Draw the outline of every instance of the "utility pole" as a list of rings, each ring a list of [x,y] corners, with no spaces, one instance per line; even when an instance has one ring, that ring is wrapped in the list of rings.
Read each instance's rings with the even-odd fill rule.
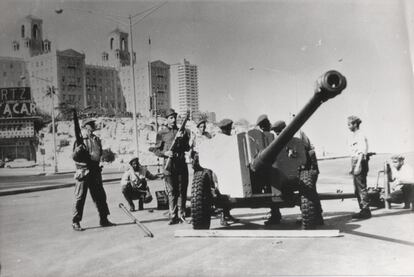
[[[56,139],[55,124],[54,103],[54,99],[55,89],[53,86],[49,86],[48,89],[49,90],[48,95],[50,92],[51,102],[51,106],[52,124],[52,132],[53,138],[54,160],[54,173],[58,173],[57,160]]]

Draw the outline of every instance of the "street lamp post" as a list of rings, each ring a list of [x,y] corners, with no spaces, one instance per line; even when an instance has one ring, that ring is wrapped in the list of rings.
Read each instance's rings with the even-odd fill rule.
[[[133,16],[129,15],[129,23],[130,43],[131,52],[130,55],[130,62],[132,79],[133,89],[133,117],[134,127],[135,147],[135,156],[138,157],[139,155],[138,134],[137,123],[137,119],[136,115],[137,111],[136,106],[136,91],[135,82],[134,55],[133,45],[132,26],[132,17]]]
[[[55,119],[54,108],[55,110],[54,101],[54,97],[56,88],[52,85],[48,85],[47,87],[47,91],[46,96],[49,96],[51,99],[51,109],[52,125],[53,145],[53,163],[54,173],[58,172],[57,158],[56,141],[55,123]],[[36,79],[41,80],[48,83],[52,83],[52,81],[32,75],[29,77]],[[19,77],[23,80],[27,78],[24,76]]]
[[[54,161],[54,173],[58,173],[57,160],[56,141],[55,123],[54,104],[54,99],[55,89],[53,86],[49,86],[48,89],[48,95],[50,92],[51,102],[51,106],[52,124],[52,133],[53,137]]]

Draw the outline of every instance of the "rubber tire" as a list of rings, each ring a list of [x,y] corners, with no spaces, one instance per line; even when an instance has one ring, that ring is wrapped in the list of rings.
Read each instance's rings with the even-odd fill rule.
[[[302,170],[300,173],[300,185],[301,201],[302,223],[302,228],[306,230],[309,229],[314,229],[317,224],[318,215],[317,204],[318,195],[315,189],[314,182],[314,177],[312,171],[308,170]]]
[[[193,229],[210,229],[211,220],[212,197],[211,186],[212,180],[210,180],[210,176],[206,170],[199,171],[195,171],[192,186],[191,211]]]

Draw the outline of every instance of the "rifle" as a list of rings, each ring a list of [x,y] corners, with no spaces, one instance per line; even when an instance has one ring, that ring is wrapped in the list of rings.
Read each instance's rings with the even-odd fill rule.
[[[184,120],[177,133],[173,141],[169,150],[170,151],[174,151],[175,147],[176,148],[178,141],[178,136],[180,133],[184,133],[185,129],[185,126],[190,117],[190,115],[189,111],[188,111]],[[164,169],[168,171],[170,171],[171,167],[171,163],[172,161],[171,157],[168,157]]]
[[[83,144],[83,139],[81,133],[81,131],[78,118],[76,109],[74,107],[73,112],[74,129],[75,133],[76,143],[77,146]]]
[[[86,148],[82,136],[81,131],[77,114],[75,107],[73,110],[73,114],[74,128],[76,141],[73,148],[73,152],[72,157],[75,162],[86,163],[90,162],[90,155]],[[85,147],[82,147],[79,151],[75,151],[76,147],[81,145],[85,146]]]

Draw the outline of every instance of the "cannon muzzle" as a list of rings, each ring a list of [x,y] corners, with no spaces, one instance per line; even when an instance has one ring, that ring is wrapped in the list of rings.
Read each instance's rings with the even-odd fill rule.
[[[330,70],[324,74],[317,80],[314,95],[299,113],[295,116],[291,122],[270,145],[261,152],[253,161],[251,167],[254,172],[262,168],[271,166],[275,161],[278,155],[287,143],[291,140],[294,135],[303,125],[317,109],[321,104],[329,99],[334,97],[341,93],[346,88],[347,82],[345,77],[339,72],[334,70]]]

